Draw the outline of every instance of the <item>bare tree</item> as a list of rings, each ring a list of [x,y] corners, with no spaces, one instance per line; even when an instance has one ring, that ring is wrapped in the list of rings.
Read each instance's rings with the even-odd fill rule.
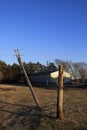
[[[55,59],[55,64],[57,67],[62,64],[64,69],[66,72],[70,72],[70,65],[69,61],[64,61],[59,59]]]
[[[83,62],[80,62],[79,65],[79,76],[82,80],[84,84],[84,81],[87,77],[87,63]]]
[[[69,72],[74,79],[82,79],[83,81],[84,84],[84,80],[87,79],[87,63],[83,62],[77,62],[75,63],[71,61],[64,61],[59,59],[55,59],[55,63],[57,66],[57,67],[62,64],[65,71]]]
[[[79,77],[79,64],[78,63],[74,63],[70,61],[69,63],[70,65],[70,72],[72,76],[74,79],[78,79]]]

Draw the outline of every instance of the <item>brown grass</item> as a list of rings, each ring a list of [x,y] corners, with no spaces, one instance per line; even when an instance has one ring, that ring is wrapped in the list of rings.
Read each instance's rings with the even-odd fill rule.
[[[41,110],[39,110],[36,106],[34,102],[31,94],[28,87],[22,86],[18,86],[4,85],[0,85],[0,130],[75,130],[87,130],[87,89],[78,89],[80,88],[66,89],[64,91],[64,115],[65,119],[62,121],[56,120],[56,90],[52,90],[43,88],[35,88],[34,86],[34,90],[37,96],[41,106]]]

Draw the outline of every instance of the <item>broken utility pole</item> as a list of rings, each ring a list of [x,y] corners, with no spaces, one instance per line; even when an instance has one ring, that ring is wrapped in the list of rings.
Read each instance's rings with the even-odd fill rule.
[[[15,53],[18,61],[22,69],[26,80],[30,89],[32,95],[37,106],[38,107],[40,108],[40,105],[38,100],[36,96],[31,83],[29,79],[29,76],[27,74],[21,59],[21,57],[18,49],[17,49],[13,51],[15,52]]]
[[[61,119],[60,120],[64,119],[63,112],[63,66],[61,65],[60,64],[59,69],[58,76],[59,74],[58,78],[58,82],[57,95],[57,118]]]

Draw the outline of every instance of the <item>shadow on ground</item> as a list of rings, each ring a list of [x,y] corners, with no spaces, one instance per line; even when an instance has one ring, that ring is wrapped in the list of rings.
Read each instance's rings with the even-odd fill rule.
[[[41,119],[44,117],[55,118],[50,116],[49,117],[49,112],[48,114],[44,114],[39,108],[32,106],[21,105],[17,104],[13,104],[1,101],[0,102],[0,130],[38,130],[39,127],[41,123]]]

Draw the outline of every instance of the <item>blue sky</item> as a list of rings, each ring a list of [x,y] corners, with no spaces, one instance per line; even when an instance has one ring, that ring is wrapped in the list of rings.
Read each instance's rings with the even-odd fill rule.
[[[2,60],[9,64],[10,63],[11,64],[15,62],[17,62],[16,57],[12,56],[9,56],[14,54],[13,50],[17,48],[20,49],[21,54],[22,54],[26,55],[22,57],[23,61],[28,62],[30,61],[35,62],[39,61],[43,64],[44,64],[48,61],[52,62],[56,59],[69,60],[76,62],[83,61],[87,62],[87,0],[0,0],[0,54],[10,54],[8,55],[0,55],[0,60]]]

